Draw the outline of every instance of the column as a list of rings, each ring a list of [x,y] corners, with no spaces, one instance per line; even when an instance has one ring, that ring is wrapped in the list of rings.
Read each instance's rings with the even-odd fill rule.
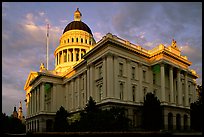
[[[185,101],[185,105],[186,107],[189,106],[189,99],[188,86],[187,73],[187,72],[184,73],[184,77],[185,91],[184,95]]]
[[[164,68],[164,64],[162,63],[160,64],[160,68],[161,72],[160,70],[161,74],[161,102],[165,103],[165,76],[164,72],[165,72]]]
[[[94,100],[94,98],[93,91],[94,93],[93,88],[93,83],[94,85],[93,77],[94,73],[93,75],[93,65],[91,63],[90,68],[90,75],[89,73],[90,77],[89,76],[90,79],[89,80],[90,84],[89,82],[90,86],[90,90],[89,88],[90,92],[90,97],[91,95]]]
[[[76,52],[74,48],[73,49],[73,60],[75,63],[76,59]]]
[[[108,55],[107,58],[107,95],[109,98],[113,97],[113,92],[112,94],[113,90],[113,59],[112,55]]]
[[[71,99],[72,104],[72,108],[71,108],[73,111],[74,107],[74,80],[71,81],[72,87],[72,91],[71,89],[72,93],[72,101]]]
[[[118,77],[118,72],[119,74],[118,69],[119,71],[118,66],[118,62],[117,58],[118,58],[115,54],[114,56],[114,70],[113,68],[114,74],[114,98],[120,99],[118,98],[120,98],[119,95],[119,89],[118,86],[119,88]],[[104,82],[103,83],[104,85]]]
[[[69,62],[69,50],[67,48],[67,56],[66,59],[67,57],[67,62]]]
[[[84,93],[85,105],[87,101],[87,78],[86,74],[88,73],[84,73]],[[84,106],[83,105],[83,107],[84,107]]]
[[[45,107],[44,102],[44,95],[45,97],[44,92],[44,84],[43,82],[40,86],[41,88],[40,92],[41,90],[41,111],[44,111],[44,105]]]
[[[34,96],[34,108],[33,106],[34,110],[34,115],[36,112],[36,87],[34,90],[33,96],[34,94],[33,98]]]
[[[86,83],[87,87],[87,102],[89,100],[90,94],[89,95],[90,91],[90,66],[88,64],[87,69],[87,85]]]
[[[143,94],[144,96],[143,90],[142,82],[143,80],[142,74],[143,74],[142,70],[143,72],[142,67],[142,63],[138,63],[138,66],[139,70],[138,68],[139,74],[139,86],[137,91],[135,91],[139,93],[138,94],[139,100],[137,101],[142,102],[144,101],[144,97]]]
[[[103,76],[103,98],[106,98],[107,96],[107,90],[106,86],[107,78],[106,73],[107,75],[106,62],[106,57],[103,57],[103,72],[102,70]]]
[[[177,91],[178,95],[177,93],[178,97],[178,105],[181,106],[182,102],[182,97],[181,84],[180,71],[178,68],[177,73],[177,85],[178,83],[177,88],[178,86]]]
[[[173,84],[173,68],[174,67],[170,66],[169,71],[169,75],[170,89],[170,102],[171,104],[174,103],[174,97]]]
[[[60,58],[59,60],[59,54],[60,52],[57,53],[58,59],[58,64],[59,66],[59,62]]]
[[[55,60],[55,68],[57,65],[57,55],[56,53]]]
[[[127,61],[127,85],[126,83],[127,90],[124,91],[126,95],[126,96],[125,100],[130,101],[132,100],[131,95],[132,97],[132,91],[131,76],[132,71],[131,68],[132,70],[131,66],[130,62],[131,62],[128,58]]]
[[[33,89],[31,92],[31,115],[33,115]]]
[[[79,60],[81,60],[81,48],[79,48]]]
[[[70,53],[70,62],[74,61],[73,60],[73,55],[72,57],[73,50],[68,52]]]
[[[61,62],[64,63],[64,53],[62,49],[62,51]]]

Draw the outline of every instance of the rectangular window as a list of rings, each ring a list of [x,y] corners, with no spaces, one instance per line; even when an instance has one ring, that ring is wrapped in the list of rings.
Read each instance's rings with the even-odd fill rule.
[[[147,80],[146,79],[146,72],[147,71],[143,70],[143,81]]]
[[[135,67],[132,67],[132,79],[135,79]]]
[[[99,69],[99,78],[102,78],[102,66],[100,66]]]
[[[120,99],[123,100],[123,83],[120,83]]]
[[[122,76],[123,76],[123,64],[121,63],[119,63],[119,75]]]
[[[135,101],[135,86],[132,86],[132,93],[133,101]]]
[[[156,84],[156,75],[157,74],[153,73],[153,84]]]
[[[102,85],[99,85],[99,103],[102,99]]]
[[[146,92],[147,88],[145,86],[143,89],[144,98],[145,100]]]

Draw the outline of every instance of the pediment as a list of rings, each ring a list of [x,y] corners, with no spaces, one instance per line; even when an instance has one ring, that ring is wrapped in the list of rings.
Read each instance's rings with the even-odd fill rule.
[[[24,89],[24,90],[28,91],[26,90],[30,87],[29,84],[32,80],[38,76],[38,72],[31,71],[28,76],[25,84]]]

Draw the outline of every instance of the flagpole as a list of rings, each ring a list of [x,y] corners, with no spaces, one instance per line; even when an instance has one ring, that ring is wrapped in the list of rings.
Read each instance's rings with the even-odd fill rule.
[[[46,54],[47,58],[47,71],[48,69],[48,65],[49,59],[48,61],[49,57],[48,49],[49,41],[49,24],[47,24],[47,56]]]

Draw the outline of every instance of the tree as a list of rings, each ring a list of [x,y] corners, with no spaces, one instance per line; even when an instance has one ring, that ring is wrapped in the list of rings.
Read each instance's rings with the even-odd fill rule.
[[[202,96],[202,84],[200,87],[199,85],[197,86],[198,90],[198,94],[199,96],[197,101],[193,103],[190,104],[190,109],[191,125],[191,129],[198,131],[202,131],[202,127],[203,125],[202,126],[203,122],[202,124],[203,118],[203,111]]]
[[[67,118],[69,115],[69,113],[64,109],[65,108],[61,106],[60,108],[56,113],[54,125],[54,131],[61,132],[68,131],[68,127],[69,125],[67,119]]]
[[[11,114],[11,116],[7,116],[5,113],[1,113],[0,116],[0,133],[25,133],[26,131],[25,123],[24,125],[21,120],[17,118],[12,116]]]
[[[144,101],[143,108],[143,125],[144,129],[149,130],[157,130],[161,129],[162,119],[162,110],[161,108],[159,99],[152,93],[147,93]]]

